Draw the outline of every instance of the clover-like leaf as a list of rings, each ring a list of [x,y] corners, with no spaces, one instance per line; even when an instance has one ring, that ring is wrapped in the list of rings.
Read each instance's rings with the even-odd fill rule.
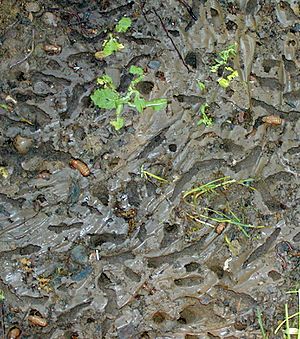
[[[116,32],[123,33],[125,32],[131,27],[132,21],[130,18],[124,17],[123,18],[122,17],[118,23],[115,28]]]
[[[100,60],[104,58],[109,56],[115,52],[116,52],[124,48],[124,45],[120,43],[119,42],[112,34],[109,34],[109,38],[103,42],[102,46],[103,48],[102,50],[95,53],[95,58]]]
[[[133,65],[132,64],[129,70],[129,72],[130,74],[142,76],[144,73],[143,69],[140,67]]]
[[[91,96],[91,98],[93,102],[97,107],[107,109],[111,109],[116,108],[118,99],[119,99],[119,94],[115,91],[113,89],[107,88],[101,88],[103,89],[98,89],[94,91],[94,92]]]

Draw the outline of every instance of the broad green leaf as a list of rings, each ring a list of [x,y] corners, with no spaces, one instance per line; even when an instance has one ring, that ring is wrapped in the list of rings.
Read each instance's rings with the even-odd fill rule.
[[[197,84],[200,90],[203,91],[207,88],[206,87],[204,83],[200,81],[198,81]]]
[[[146,106],[146,102],[143,98],[142,99],[138,93],[136,96],[135,94],[134,103],[133,101],[134,106],[137,110],[140,113],[144,112],[143,111]]]
[[[130,18],[124,17],[123,18],[122,17],[118,23],[115,28],[116,32],[122,33],[125,32],[131,27],[132,21]]]
[[[119,99],[119,94],[115,91],[111,89],[107,88],[102,88],[104,89],[99,89],[95,90],[93,94],[92,93],[91,98],[93,102],[97,107],[107,109],[111,109],[116,108],[118,99]]]
[[[116,117],[118,118],[116,120],[112,120],[110,123],[117,131],[121,129],[124,126],[125,122],[124,118],[120,117]]]
[[[153,110],[158,111],[163,109],[166,108],[168,102],[167,99],[162,98],[160,99],[154,99],[150,101],[146,101],[146,107],[151,107]]]
[[[144,73],[143,69],[140,67],[133,65],[132,65],[129,70],[129,72],[130,74],[142,76]]]
[[[229,87],[230,83],[230,81],[224,78],[222,78],[218,79],[218,81],[219,85],[223,88],[225,88]]]

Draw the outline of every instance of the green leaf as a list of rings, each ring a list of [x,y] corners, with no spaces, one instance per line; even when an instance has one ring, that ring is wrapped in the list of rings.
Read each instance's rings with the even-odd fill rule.
[[[107,109],[111,109],[116,108],[118,99],[119,99],[119,94],[115,91],[111,89],[107,88],[102,88],[104,89],[99,89],[95,90],[93,94],[92,93],[91,98],[93,102],[97,107]]]
[[[146,101],[146,107],[151,107],[153,110],[158,111],[163,109],[166,108],[168,102],[167,99],[163,98],[159,98],[161,99],[154,99],[150,101]]]
[[[124,118],[120,117],[116,117],[118,118],[116,120],[112,120],[110,123],[115,129],[116,130],[118,131],[119,130],[125,125],[125,121]]]
[[[206,87],[204,83],[200,81],[198,81],[197,84],[200,90],[203,91],[207,88]]]
[[[197,124],[198,126],[202,124],[209,126],[213,125],[213,119],[207,116],[206,111],[209,107],[210,106],[206,103],[205,103],[200,106],[200,109],[201,117],[198,121]]]
[[[111,77],[105,74],[105,75],[101,76],[103,77],[97,78],[97,83],[102,86],[107,87],[111,87],[109,88],[115,89],[115,86]]]
[[[8,106],[6,104],[2,103],[0,104],[0,108],[5,109],[3,110],[8,110]]]
[[[130,18],[124,17],[123,18],[122,17],[118,23],[115,28],[116,32],[123,33],[125,32],[131,27],[132,21]]]
[[[224,78],[222,78],[218,79],[218,81],[219,85],[223,88],[225,88],[229,87],[230,83],[230,81]]]
[[[207,125],[205,126],[209,126],[213,125],[213,120],[206,115],[204,115],[203,118],[199,119],[197,123],[198,126],[202,124]]]
[[[206,114],[206,111],[209,107],[210,106],[206,103],[205,103],[201,105],[200,108],[200,112],[202,115]]]
[[[142,76],[144,73],[143,69],[140,67],[133,65],[132,65],[129,70],[129,72],[130,74]]]
[[[236,44],[231,44],[233,45],[230,45],[224,50],[218,53],[218,57],[219,58],[215,59],[215,65],[214,65],[210,67],[210,71],[214,73],[217,72],[220,67],[227,64],[227,63],[230,58],[235,56],[237,52],[236,49]]]
[[[134,99],[134,103],[133,101],[134,106],[140,114],[141,113],[142,113],[144,109],[146,106],[146,101],[142,98],[141,98],[139,94],[137,94]]]
[[[238,77],[238,71],[234,70],[233,71],[230,75],[227,76],[227,80],[230,81],[237,77]]]
[[[103,42],[102,47],[103,47],[102,51],[96,52],[95,55],[96,59],[102,59],[109,56],[115,52],[116,52],[124,48],[124,45],[120,43],[119,42],[112,34],[109,34],[109,38]]]

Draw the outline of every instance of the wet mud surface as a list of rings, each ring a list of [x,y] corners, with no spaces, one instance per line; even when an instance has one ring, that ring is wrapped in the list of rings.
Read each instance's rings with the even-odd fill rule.
[[[300,15],[298,1],[192,1],[188,3],[172,0],[159,3],[155,1],[24,1],[2,0],[0,4],[0,33],[1,55],[0,162],[1,170],[0,193],[0,288],[6,298],[1,304],[1,334],[4,339],[15,326],[22,331],[21,338],[261,338],[256,312],[259,305],[270,338],[282,338],[282,333],[274,334],[274,329],[284,316],[284,303],[288,300],[292,311],[297,303],[285,292],[298,286],[300,251],[299,207]],[[98,77],[108,73],[122,92],[127,89],[130,80],[129,69],[131,65],[143,67],[146,81],[139,84],[139,91],[148,98],[168,98],[168,108],[157,112],[146,109],[141,115],[132,109],[125,110],[126,126],[117,133],[111,125],[112,111],[95,109],[90,99]],[[219,51],[235,43],[238,51],[232,63],[239,75],[226,89],[220,87],[210,69]],[[119,37],[125,47],[122,51],[99,61],[94,55],[116,23],[123,15],[133,19],[132,28]],[[233,185],[206,194],[196,207],[184,198],[184,193],[197,186],[225,176],[238,180],[253,178],[252,189],[246,185]],[[248,238],[236,225],[211,221],[199,222],[200,208],[233,212],[245,223],[267,227],[247,229]],[[199,107],[205,103],[209,103],[213,126],[197,125]],[[73,159],[79,159],[89,166],[91,174],[86,177],[68,164]],[[167,183],[141,175],[141,168],[166,179]],[[281,119],[279,124],[266,122],[265,117],[273,115]],[[206,83],[206,90],[199,92],[197,80]]]

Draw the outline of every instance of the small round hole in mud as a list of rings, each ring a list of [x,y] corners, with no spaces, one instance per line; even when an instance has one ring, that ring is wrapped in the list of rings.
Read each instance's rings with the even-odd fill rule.
[[[289,41],[288,42],[288,46],[295,46],[296,45],[296,41],[295,40],[291,40]]]
[[[191,66],[192,68],[196,69],[198,64],[197,56],[195,52],[191,51],[189,51],[186,56],[185,59],[186,64]]]
[[[95,319],[93,318],[87,318],[86,323],[90,324],[88,323],[94,323],[95,321]]]
[[[187,324],[187,322],[185,318],[181,317],[177,320],[178,323],[183,324]]]
[[[234,22],[230,20],[226,22],[226,27],[228,31],[235,30],[237,29],[237,24]]]
[[[214,17],[215,17],[219,15],[218,11],[212,8],[210,9],[211,13],[211,16]]]
[[[152,319],[154,322],[159,324],[160,323],[161,323],[166,320],[166,314],[163,312],[158,312],[160,311],[156,312],[153,316]]]
[[[281,274],[278,272],[274,270],[272,270],[268,272],[268,277],[269,277],[274,281],[276,281],[282,278]]]
[[[154,86],[154,83],[150,81],[141,81],[143,82],[139,82],[136,86],[137,90],[143,94],[144,95],[149,95],[152,90]]]
[[[246,329],[247,327],[248,326],[240,321],[236,321],[234,324],[234,328],[237,330],[241,331]]]
[[[16,80],[21,81],[26,81],[25,73],[23,72],[18,72],[16,75]]]
[[[195,262],[191,262],[191,263],[185,265],[186,272],[192,272],[197,270],[200,266],[200,264]]]
[[[177,150],[177,145],[175,144],[170,144],[169,146],[169,150],[172,152],[176,152]]]
[[[178,226],[174,224],[172,224],[166,223],[164,226],[164,230],[169,233],[176,233],[178,229]]]

